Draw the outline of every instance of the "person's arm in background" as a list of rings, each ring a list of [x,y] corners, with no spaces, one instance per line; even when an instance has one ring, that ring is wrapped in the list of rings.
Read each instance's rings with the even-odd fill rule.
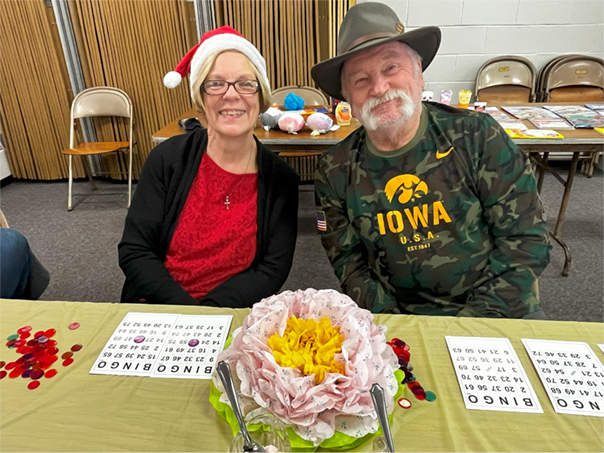
[[[198,301],[191,297],[172,277],[163,263],[159,248],[166,209],[166,194],[169,181],[170,169],[164,160],[166,155],[162,151],[166,145],[162,144],[155,148],[148,156],[143,168],[125,223],[123,236],[118,246],[119,252],[119,264],[135,294],[149,303],[189,305],[199,305]]]
[[[479,196],[484,212],[484,217],[494,241],[494,247],[488,259],[488,264],[484,271],[486,278],[468,297],[465,308],[460,311],[458,316],[503,317],[519,318],[525,315],[539,310],[538,300],[530,288],[548,264],[551,247],[543,208],[537,191],[536,182],[528,156],[515,145],[504,131],[489,116],[485,115],[484,123],[479,134],[477,169],[478,173],[476,180]]]
[[[351,224],[347,215],[345,196],[346,186],[348,182],[347,173],[341,173],[341,166],[330,166],[329,161],[334,157],[325,153],[321,158],[315,174],[315,200],[317,212],[325,217],[326,229],[320,233],[323,246],[345,293],[354,300],[360,307],[365,308],[375,313],[392,312],[397,306],[396,301],[387,293],[368,263],[368,255],[360,237]]]
[[[287,173],[280,174],[276,182],[271,185],[275,199],[270,210],[270,218],[265,219],[265,228],[268,228],[266,251],[258,262],[254,263],[246,270],[232,277],[207,294],[202,300],[203,304],[215,304],[223,307],[240,308],[246,308],[263,299],[277,293],[285,282],[291,269],[297,236],[298,208],[299,197],[298,192],[299,176],[293,171],[286,167]]]

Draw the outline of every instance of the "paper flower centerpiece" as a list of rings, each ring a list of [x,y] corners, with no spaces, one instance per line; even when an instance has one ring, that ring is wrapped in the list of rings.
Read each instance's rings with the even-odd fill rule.
[[[231,345],[217,358],[228,362],[240,391],[239,397],[244,413],[254,416],[259,413],[270,412],[278,417],[303,439],[316,446],[339,433],[357,439],[376,432],[379,427],[369,389],[375,381],[385,390],[389,414],[394,409],[393,399],[400,386],[393,373],[399,368],[397,357],[390,346],[386,344],[386,326],[375,326],[371,312],[360,308],[349,297],[332,290],[309,290],[287,291],[256,303],[240,328],[233,332]],[[214,375],[213,384],[222,392],[222,386],[218,377]],[[229,403],[225,394],[220,397],[220,403]]]

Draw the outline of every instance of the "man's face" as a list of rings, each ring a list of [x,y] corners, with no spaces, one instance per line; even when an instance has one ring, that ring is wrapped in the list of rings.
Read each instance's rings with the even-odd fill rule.
[[[351,105],[353,115],[370,131],[380,130],[384,128],[401,127],[410,119],[421,105],[421,96],[424,83],[421,68],[421,62],[415,62],[401,43],[393,42],[375,48],[354,57],[345,63],[342,73],[342,81],[343,91]]]

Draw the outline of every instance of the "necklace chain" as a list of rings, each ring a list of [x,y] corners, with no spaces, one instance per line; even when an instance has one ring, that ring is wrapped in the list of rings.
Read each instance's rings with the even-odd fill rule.
[[[244,172],[240,176],[235,185],[229,189],[228,187],[223,192],[219,198],[225,197],[225,201],[223,203],[228,211],[231,203],[229,200],[229,196],[232,195],[246,174],[250,164],[253,153],[253,146],[249,153],[249,157]]]

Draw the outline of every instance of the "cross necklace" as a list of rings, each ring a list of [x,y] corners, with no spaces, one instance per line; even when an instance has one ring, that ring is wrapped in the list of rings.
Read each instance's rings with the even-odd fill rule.
[[[230,194],[234,193],[235,189],[236,189],[243,178],[246,173],[247,175],[247,171],[249,167],[253,153],[253,146],[249,154],[249,158],[244,171],[240,176],[235,185],[231,188],[229,192],[225,194],[224,191],[222,195],[225,196],[225,201],[223,202],[224,206],[225,204],[226,210],[229,210],[229,206],[231,203],[229,199]]]

